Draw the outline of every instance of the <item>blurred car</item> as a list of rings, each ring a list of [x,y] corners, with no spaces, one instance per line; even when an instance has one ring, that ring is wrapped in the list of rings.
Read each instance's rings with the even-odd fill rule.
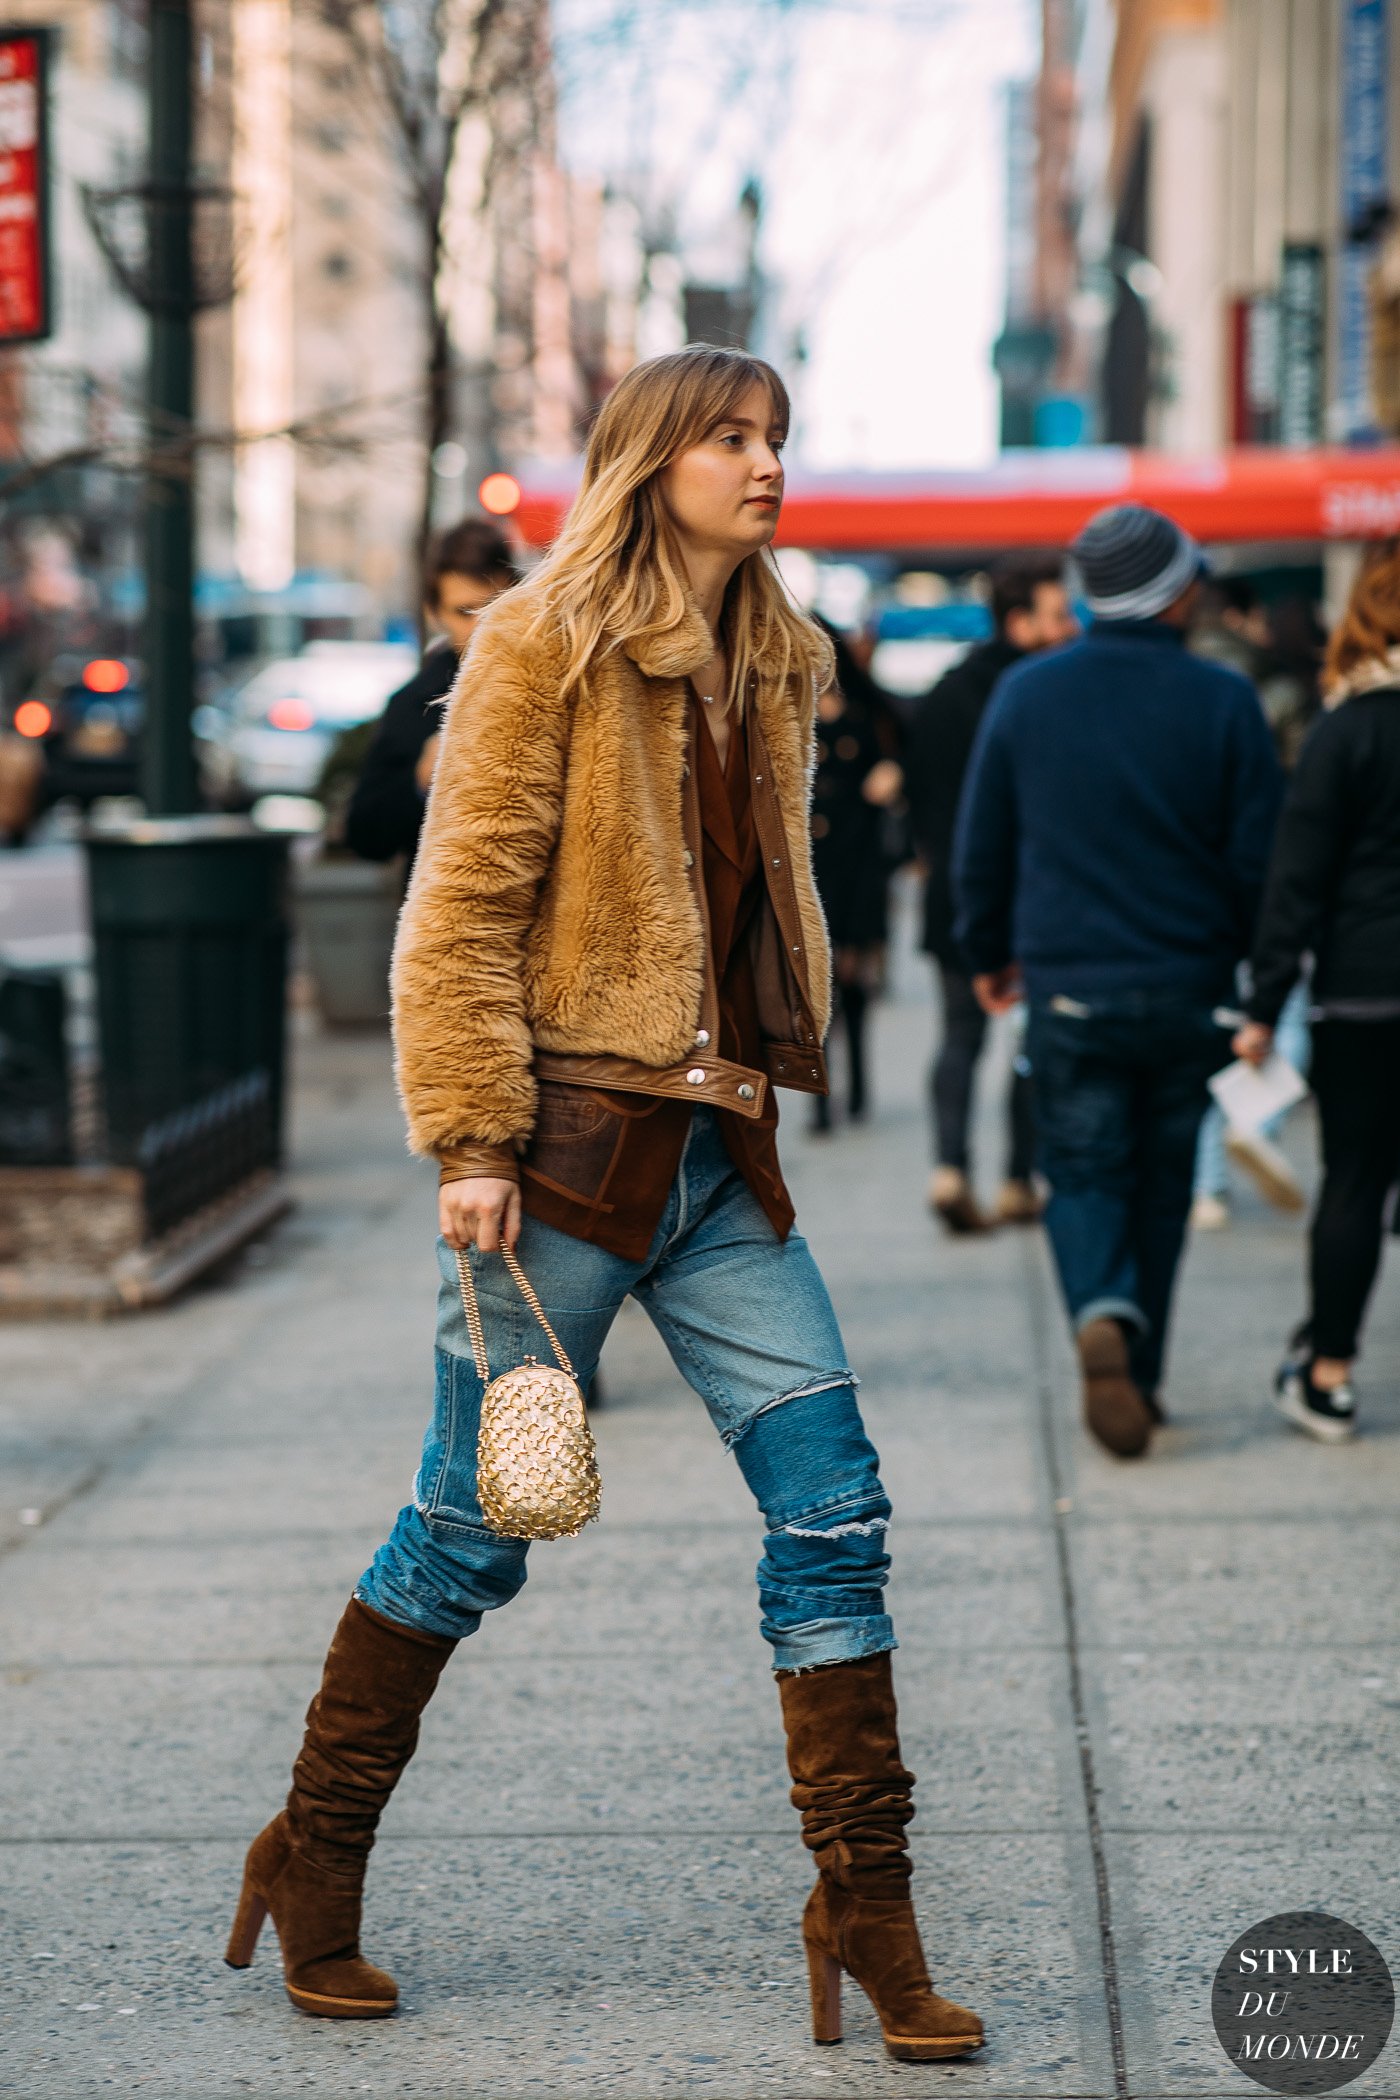
[[[144,713],[142,667],[135,659],[118,657],[59,657],[36,688],[14,708],[10,727],[21,737],[35,743],[43,755],[42,799],[45,805],[70,799],[86,810],[101,797],[134,795],[138,790],[140,734]]]
[[[412,676],[419,662],[417,651],[408,644],[320,641],[309,644],[300,654],[265,665],[239,690],[227,717],[219,763],[225,787],[255,797],[270,794],[308,795],[315,790],[332,747],[343,730],[377,718],[391,693]]]
[[[900,700],[910,701],[927,692],[971,647],[990,638],[993,631],[990,610],[978,601],[953,599],[934,605],[886,605],[878,616],[871,670],[875,679]]]

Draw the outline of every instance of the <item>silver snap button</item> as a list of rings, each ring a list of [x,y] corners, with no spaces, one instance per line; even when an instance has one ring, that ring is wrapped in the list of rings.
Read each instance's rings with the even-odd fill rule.
[[[742,1082],[737,1089],[739,1099],[747,1102],[753,1100],[755,1091],[752,1085]]]
[[[683,853],[683,865],[688,869],[694,866],[694,855],[688,848]]]
[[[694,1038],[694,1045],[702,1049],[709,1046],[711,1039],[710,1031],[702,1027],[698,1029]]]
[[[793,944],[792,951],[795,955],[800,954],[800,946],[797,944]]]
[[[774,857],[772,861],[772,865],[775,870],[781,867],[781,859],[778,857]]]
[[[683,766],[682,773],[683,779],[688,780],[690,777],[691,770],[688,764]]]
[[[762,774],[755,774],[755,784],[762,784],[763,778]]]
[[[696,1067],[689,1070],[686,1074],[687,1083],[694,1085],[702,1084],[707,1077],[704,1068]]]

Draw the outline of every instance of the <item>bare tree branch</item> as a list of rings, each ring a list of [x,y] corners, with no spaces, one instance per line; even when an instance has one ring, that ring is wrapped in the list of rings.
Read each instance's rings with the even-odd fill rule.
[[[386,129],[393,162],[418,223],[419,247],[416,271],[425,350],[422,427],[424,462],[417,551],[424,554],[433,516],[433,453],[452,432],[456,373],[447,280],[453,172],[465,124],[476,113],[486,121],[487,148],[478,210],[487,222],[502,169],[513,157],[532,155],[539,142],[541,95],[548,96],[547,0],[361,0],[296,0],[304,16],[335,36]],[[531,238],[528,212],[511,236],[524,243]]]
[[[122,474],[176,479],[192,474],[201,455],[234,453],[274,439],[289,440],[302,449],[326,456],[361,456],[382,444],[402,441],[422,413],[424,390],[411,389],[389,394],[366,396],[336,404],[274,427],[256,428],[189,426],[133,436],[127,441],[90,441],[58,449],[40,457],[22,457],[17,464],[0,463],[0,503],[13,501],[64,470],[95,467]],[[355,419],[379,416],[388,412],[402,415],[402,428],[383,431],[353,427]]]

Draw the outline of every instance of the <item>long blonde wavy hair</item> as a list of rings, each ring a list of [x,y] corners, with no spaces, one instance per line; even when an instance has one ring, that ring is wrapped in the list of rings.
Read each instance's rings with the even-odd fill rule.
[[[787,435],[790,401],[780,375],[763,360],[738,350],[693,344],[636,365],[618,382],[598,413],[587,450],[581,487],[560,533],[531,581],[544,586],[538,624],[567,640],[566,691],[577,687],[600,652],[663,637],[683,625],[691,600],[679,542],[658,486],[662,470],[734,413],[755,383],[766,387],[776,422]],[[721,632],[736,697],[744,695],[749,667],[760,657],[774,661],[780,678],[797,671],[824,687],[831,678],[832,658],[827,637],[795,606],[767,547],[744,557],[727,588]]]

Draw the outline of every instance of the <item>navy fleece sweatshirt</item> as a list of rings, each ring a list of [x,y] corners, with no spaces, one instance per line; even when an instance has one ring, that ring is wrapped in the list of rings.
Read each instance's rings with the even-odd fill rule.
[[[1026,660],[1003,677],[982,722],[961,801],[954,852],[958,940],[973,973],[991,972],[1016,959],[1032,998],[1150,991],[1216,1000],[1231,991],[1234,967],[1249,949],[1283,785],[1272,739],[1254,689],[1240,674],[1189,655],[1177,630],[1158,623],[1100,623],[1076,644]]]

